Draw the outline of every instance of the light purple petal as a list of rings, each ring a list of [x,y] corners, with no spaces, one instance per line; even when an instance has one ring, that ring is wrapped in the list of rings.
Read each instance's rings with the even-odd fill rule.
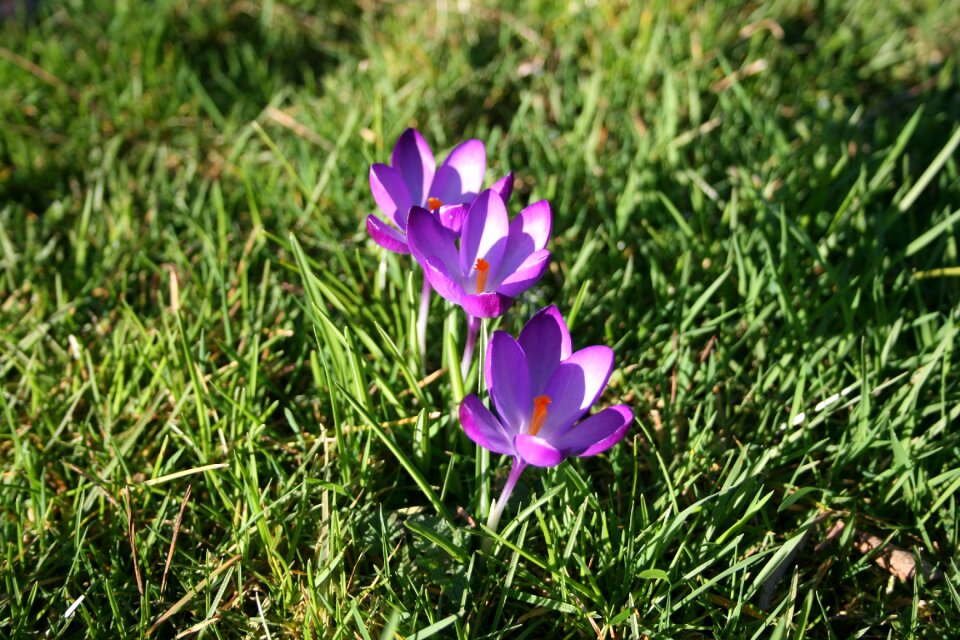
[[[469,207],[467,204],[458,204],[454,205],[447,205],[441,206],[437,213],[442,225],[455,235],[453,236],[458,239]]]
[[[463,290],[459,283],[451,278],[445,268],[439,262],[436,257],[425,257],[416,258],[418,263],[423,267],[425,276],[434,290],[443,298],[455,304],[459,304],[464,295]]]
[[[468,291],[472,291],[471,285],[475,285],[476,277],[475,265],[478,258],[484,258],[489,265],[488,278],[489,286],[494,283],[506,244],[509,220],[503,200],[491,190],[486,190],[479,195],[470,206],[463,224],[460,249],[460,271],[468,281],[464,283]]]
[[[565,457],[563,453],[546,440],[540,437],[527,434],[520,434],[515,437],[514,444],[517,453],[523,461],[535,466],[544,467],[549,467],[558,465]]]
[[[460,299],[459,303],[466,313],[473,316],[481,318],[487,318],[498,317],[504,313],[513,304],[513,298],[504,295],[498,292],[487,292],[479,294],[469,294],[465,295]]]
[[[552,225],[552,221],[549,203],[545,199],[527,207],[516,217],[510,222],[509,236],[498,276],[498,281],[506,280],[507,276],[517,270],[528,259],[530,255],[545,248],[549,240]]]
[[[560,364],[551,376],[543,392],[552,399],[541,433],[543,437],[550,439],[558,438],[575,422],[589,410],[605,387],[613,367],[614,353],[609,347],[598,345],[584,348],[574,353]]]
[[[520,432],[528,423],[532,409],[532,402],[527,363],[522,349],[512,336],[502,331],[495,331],[489,342],[485,367],[485,374],[487,387],[507,433],[514,435]]]
[[[463,294],[463,288],[457,275],[458,259],[455,243],[434,214],[420,207],[411,207],[407,230],[407,241],[411,252],[416,260],[424,269],[426,276],[439,295],[452,302],[458,303]]]
[[[550,252],[546,250],[540,250],[530,255],[510,274],[501,273],[497,276],[507,276],[495,286],[496,290],[508,296],[516,297],[537,283],[545,272],[550,260]]]
[[[550,238],[552,227],[552,215],[548,200],[541,200],[530,205],[524,209],[520,213],[511,223],[511,235],[517,233],[532,240],[533,250],[540,250],[545,248]]]
[[[510,172],[492,185],[491,189],[499,194],[505,203],[508,202],[512,194],[514,183],[514,176],[513,172]]]
[[[445,204],[453,204],[469,202],[475,197],[482,187],[486,166],[486,154],[483,142],[473,139],[464,141],[452,150],[437,171],[430,189],[430,196],[438,198]]]
[[[367,218],[366,223],[367,229],[370,235],[375,242],[382,247],[390,251],[401,254],[406,254],[410,253],[406,238],[403,233],[386,223],[379,218],[371,214]]]
[[[632,411],[625,405],[615,405],[587,418],[573,427],[557,438],[553,440],[553,445],[568,455],[577,455],[583,457],[595,455],[605,451],[623,439],[632,423],[633,417]]]
[[[410,206],[414,204],[411,200],[408,189],[401,176],[395,169],[387,165],[378,163],[371,166],[369,172],[369,183],[374,198],[380,210],[400,228],[404,229],[406,225],[406,216]]]
[[[518,337],[518,341],[526,356],[530,374],[531,396],[534,397],[542,394],[550,377],[562,361],[569,357],[572,351],[570,334],[563,318],[556,306],[550,306],[541,310],[528,321]]]
[[[476,395],[468,395],[461,403],[459,411],[459,419],[467,436],[478,445],[496,453],[507,455],[514,455],[514,449],[511,437],[507,435],[502,424],[482,403]]]
[[[412,204],[421,206],[425,205],[429,190],[436,171],[436,162],[429,146],[418,131],[412,128],[408,128],[401,134],[393,150],[391,162],[392,166],[402,178],[407,188]]]

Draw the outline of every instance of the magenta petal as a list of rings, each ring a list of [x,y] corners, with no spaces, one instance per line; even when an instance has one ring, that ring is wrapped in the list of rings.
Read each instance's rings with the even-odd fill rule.
[[[441,206],[437,213],[441,224],[458,238],[462,228],[469,206],[466,204],[457,204],[455,205],[447,205]]]
[[[512,194],[514,183],[514,176],[513,172],[510,172],[491,186],[491,189],[499,194],[505,203],[508,202]]]
[[[416,129],[408,128],[400,136],[393,150],[391,162],[393,168],[398,172],[406,186],[412,203],[421,206],[425,204],[436,170],[436,162],[429,146]]]
[[[401,229],[405,228],[407,212],[412,203],[408,189],[399,173],[393,168],[387,165],[378,163],[371,166],[369,172],[369,182],[373,196],[380,210]]]
[[[518,342],[524,351],[529,368],[531,391],[531,396],[537,396],[542,394],[550,377],[562,361],[569,357],[572,350],[570,334],[563,318],[556,306],[549,306],[536,313],[525,325],[518,338]]]
[[[633,417],[632,411],[625,405],[617,405],[608,408],[584,420],[571,428],[565,433],[553,439],[553,444],[568,455],[577,455],[583,457],[595,455],[605,451],[623,439],[632,423]]]
[[[540,437],[527,434],[518,434],[514,440],[514,445],[517,453],[521,458],[526,463],[541,467],[549,467],[558,465],[564,458],[564,454],[550,443],[544,439]]]
[[[464,292],[457,273],[458,259],[455,243],[435,215],[420,207],[411,207],[407,229],[407,241],[411,252],[416,260],[424,269],[426,276],[439,295],[452,302],[459,303]]]
[[[532,406],[527,363],[522,349],[512,336],[502,331],[496,331],[491,338],[487,350],[485,368],[486,383],[494,404],[508,432],[515,434],[521,431],[529,422]]]
[[[366,223],[367,229],[370,235],[375,242],[382,247],[390,251],[401,254],[406,254],[410,253],[407,241],[403,234],[372,214],[367,217]]]
[[[508,296],[516,297],[537,283],[544,273],[549,264],[550,252],[546,250],[540,250],[530,255],[510,274],[501,273],[500,276],[507,276],[496,286],[496,290]]]
[[[470,206],[463,224],[460,249],[460,270],[469,283],[474,283],[476,276],[475,264],[478,258],[484,258],[488,264],[488,281],[494,281],[504,252],[509,225],[509,220],[503,200],[491,190],[486,190],[479,195]]]
[[[452,204],[468,202],[474,198],[482,187],[486,166],[486,155],[484,146],[482,142],[474,139],[462,142],[453,149],[437,171],[430,189],[430,196],[438,198],[445,204]]]
[[[614,364],[614,353],[609,347],[598,345],[582,349],[574,353],[557,367],[547,383],[543,392],[552,399],[541,434],[547,438],[561,435],[565,430],[589,410],[606,386]]]
[[[500,317],[512,304],[514,299],[497,292],[488,292],[479,294],[469,294],[465,295],[460,299],[459,303],[466,313],[474,317],[485,318]]]
[[[460,421],[467,436],[478,445],[496,453],[507,455],[515,455],[512,439],[507,433],[500,422],[482,403],[476,395],[468,395],[461,403],[459,411]]]

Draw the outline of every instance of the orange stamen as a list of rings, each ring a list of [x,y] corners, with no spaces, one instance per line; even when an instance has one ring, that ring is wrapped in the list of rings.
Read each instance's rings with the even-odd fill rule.
[[[534,398],[534,412],[531,420],[529,432],[530,435],[536,435],[543,425],[547,416],[547,407],[551,402],[551,398],[547,395],[541,395]]]
[[[489,264],[484,258],[477,258],[475,265],[475,269],[477,270],[476,289],[476,293],[483,293],[489,270]]]
[[[435,211],[441,207],[443,203],[440,199],[433,197],[429,197],[427,201],[428,209],[431,211]]]

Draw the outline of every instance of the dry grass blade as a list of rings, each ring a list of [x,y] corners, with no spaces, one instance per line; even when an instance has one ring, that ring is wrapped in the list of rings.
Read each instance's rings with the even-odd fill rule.
[[[158,619],[148,630],[145,635],[147,637],[151,636],[154,631],[167,620],[187,604],[198,593],[206,587],[209,582],[241,558],[241,554],[235,554],[211,573],[208,577],[200,581],[195,587],[191,589],[179,600],[175,603],[163,614]]]
[[[73,471],[81,475],[97,487],[111,504],[118,510],[121,508],[117,501],[100,481],[70,462],[65,462],[64,464]]]
[[[135,534],[135,526],[132,511],[129,485],[124,490],[125,512],[126,512],[128,536],[134,568],[135,576],[139,593],[142,597],[144,593],[143,583],[139,566]]]
[[[175,521],[170,545],[166,559],[161,583],[160,594],[162,599],[166,584],[169,570],[175,550],[177,539],[182,523],[182,519],[192,491],[192,485],[188,485],[181,503],[179,511]]]

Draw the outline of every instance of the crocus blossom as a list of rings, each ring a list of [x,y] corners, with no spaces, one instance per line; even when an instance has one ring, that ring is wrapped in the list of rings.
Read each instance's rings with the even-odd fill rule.
[[[423,267],[427,278],[435,291],[444,298],[462,307],[469,316],[476,318],[496,317],[504,313],[518,295],[536,283],[542,276],[549,262],[550,252],[545,248],[551,232],[551,213],[548,201],[539,201],[527,207],[513,220],[509,220],[504,200],[496,190],[488,189],[480,194],[467,209],[459,237],[459,247],[439,218],[421,207],[411,207],[407,223],[407,237],[411,253]]]
[[[438,168],[430,147],[416,129],[407,128],[398,139],[393,150],[390,164],[375,163],[370,167],[369,180],[372,193],[379,209],[393,225],[374,215],[368,215],[366,222],[368,231],[375,242],[390,251],[403,254],[410,253],[406,236],[408,216],[411,206],[421,207],[435,214],[444,226],[453,234],[458,233],[466,210],[465,206],[474,200],[482,188],[486,167],[486,151],[481,140],[469,139],[457,145]],[[506,201],[512,192],[514,174],[510,173],[499,180],[492,188]]]
[[[625,405],[615,405],[584,418],[605,388],[614,364],[614,350],[602,345],[586,347],[573,353],[568,328],[556,307],[550,306],[542,310],[527,322],[517,339],[502,331],[495,332],[488,345],[485,368],[486,385],[499,417],[495,416],[475,395],[469,395],[461,403],[459,417],[466,435],[477,444],[493,452],[514,457],[514,463],[502,495],[491,512],[487,525],[494,529],[519,475],[527,465],[546,467],[554,466],[571,456],[585,457],[602,453],[623,439],[633,419],[632,410]]]

